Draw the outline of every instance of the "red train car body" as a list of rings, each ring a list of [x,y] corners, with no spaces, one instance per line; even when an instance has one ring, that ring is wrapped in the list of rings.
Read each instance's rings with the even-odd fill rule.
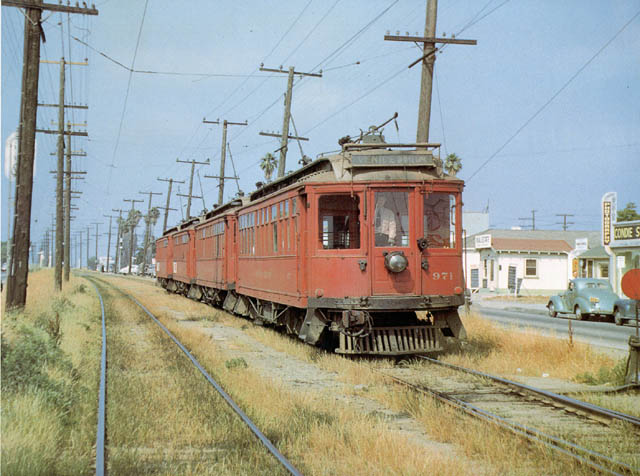
[[[456,309],[464,302],[464,281],[462,273],[461,196],[464,182],[442,172],[441,163],[428,145],[385,144],[379,141],[344,144],[340,153],[318,159],[299,170],[262,187],[249,196],[238,199],[166,232],[157,242],[157,277],[162,286],[265,324],[283,327],[306,342],[347,354],[397,355],[431,352],[442,349],[442,335],[464,338],[465,332]]]

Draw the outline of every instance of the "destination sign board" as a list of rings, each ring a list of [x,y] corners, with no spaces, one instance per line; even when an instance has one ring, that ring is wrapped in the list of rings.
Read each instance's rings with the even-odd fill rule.
[[[358,166],[362,167],[373,166],[407,166],[412,167],[423,166],[434,166],[432,155],[402,154],[353,154],[351,158],[352,166]]]
[[[640,224],[618,225],[614,224],[613,229],[613,237],[615,241],[622,240],[629,240],[640,239]]]

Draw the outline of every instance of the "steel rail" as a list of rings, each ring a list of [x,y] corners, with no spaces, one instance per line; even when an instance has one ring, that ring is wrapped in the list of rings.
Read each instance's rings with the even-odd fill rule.
[[[127,297],[135,303],[163,330],[180,349],[191,361],[207,380],[218,392],[232,409],[236,412],[253,433],[276,459],[294,476],[303,476],[261,431],[245,413],[235,402],[216,380],[214,380],[198,361],[186,348],[171,332],[168,328],[163,325],[148,309],[133,296],[121,290],[119,290],[123,295]],[[108,283],[111,286],[115,288],[114,284]]]
[[[634,469],[623,463],[612,460],[606,456],[575,444],[544,433],[536,429],[517,423],[508,421],[498,415],[480,408],[474,405],[433,389],[409,382],[381,371],[376,371],[399,384],[406,386],[422,394],[426,394],[463,412],[530,440],[541,444],[567,456],[584,465],[603,473],[619,476],[634,473]],[[605,462],[610,467],[604,466]],[[614,466],[616,470],[611,469]]]
[[[101,322],[102,336],[101,353],[100,376],[99,391],[98,414],[98,420],[96,436],[96,457],[95,464],[96,468],[95,475],[102,476],[105,474],[105,437],[106,421],[105,417],[106,399],[106,361],[107,355],[106,326],[105,311],[103,298],[95,283],[91,280],[87,279],[95,289],[99,299],[101,310]]]
[[[604,408],[591,403],[585,402],[552,392],[537,388],[489,374],[448,363],[439,361],[425,356],[418,356],[422,359],[434,364],[455,370],[460,371],[484,378],[522,390],[543,396],[569,406],[597,415],[625,422],[635,426],[640,427],[640,418],[613,410]]]

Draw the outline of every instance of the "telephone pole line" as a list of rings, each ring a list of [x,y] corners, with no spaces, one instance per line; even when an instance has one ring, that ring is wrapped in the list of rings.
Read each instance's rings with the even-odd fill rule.
[[[142,263],[143,267],[142,272],[143,276],[146,273],[147,259],[146,260],[147,255],[149,239],[150,235],[151,223],[151,216],[150,216],[152,208],[151,206],[152,200],[152,195],[162,195],[162,193],[149,191],[151,192],[138,192],[141,194],[145,195],[149,194],[148,211],[146,218],[146,222],[144,244],[143,261]]]
[[[70,251],[70,233],[71,211],[72,207],[71,203],[73,191],[71,189],[72,174],[84,173],[82,172],[72,172],[72,156],[86,156],[85,151],[73,152],[71,149],[71,136],[67,134],[67,141],[65,171],[65,223],[64,256],[64,281],[68,282],[70,277],[70,268],[71,264]],[[67,128],[70,133],[71,130],[71,124],[67,123]]]
[[[558,224],[562,224],[563,226],[563,231],[567,231],[568,227],[568,225],[575,224],[574,222],[570,222],[566,220],[568,219],[566,218],[576,216],[573,214],[556,214],[556,216],[561,217],[563,217],[563,223],[555,223]]]
[[[112,209],[113,212],[119,212],[118,220],[116,245],[116,249],[114,261],[114,272],[118,274],[119,270],[121,249],[120,243],[121,237],[121,232],[122,212],[125,210],[119,209]]]
[[[237,125],[246,126],[248,125],[247,121],[241,122],[231,122],[223,119],[222,147],[221,148],[221,163],[219,176],[211,176],[205,175],[205,178],[219,178],[219,183],[218,206],[223,205],[224,183],[225,178],[233,178],[237,179],[237,177],[225,177],[225,168],[227,137],[227,125]],[[219,120],[213,121],[208,121],[204,118],[202,123],[211,124],[220,124]]]
[[[288,149],[289,127],[291,112],[292,92],[294,75],[314,77],[322,77],[322,70],[318,73],[312,73],[296,72],[294,67],[290,66],[288,70],[288,76],[287,90],[285,97],[283,125],[281,133],[281,142],[280,155],[278,167],[278,177],[282,177],[285,173],[287,149]],[[282,73],[287,73],[283,68],[277,69],[264,68],[262,63],[259,71]]]
[[[129,255],[128,274],[131,274],[132,262],[134,247],[133,243],[134,239],[134,232],[135,228],[132,221],[130,232],[130,246]],[[145,200],[124,199],[125,202],[131,202],[131,212],[135,212],[135,203],[142,202]],[[131,216],[133,219],[133,214]]]
[[[24,8],[24,50],[19,127],[19,139],[18,164],[16,176],[15,210],[13,232],[13,248],[8,270],[6,309],[21,308],[26,304],[32,196],[34,155],[38,97],[38,87],[40,56],[40,37],[42,32],[41,19],[43,10],[94,15],[98,15],[96,8],[76,7],[44,3],[38,0],[2,0],[1,5]]]
[[[186,217],[187,221],[191,217],[190,212],[192,198],[203,198],[200,196],[195,196],[192,194],[194,171],[195,173],[195,164],[207,165],[211,164],[208,158],[206,162],[199,162],[194,159],[187,161],[176,159],[178,163],[191,163],[191,171],[189,185],[189,191],[188,195],[182,194],[176,194],[180,196],[188,197]]]
[[[168,214],[170,210],[177,210],[170,207],[170,200],[172,188],[172,185],[174,182],[184,184],[184,181],[177,181],[172,178],[166,179],[157,178],[158,181],[168,182],[169,183],[166,203],[165,207],[157,207],[165,210],[163,225],[163,234],[165,230],[166,232],[167,226]]]
[[[103,215],[103,217],[107,218],[108,216],[109,220],[108,231],[108,238],[107,255],[106,268],[106,272],[109,272],[110,249],[111,240],[111,236],[112,222],[113,216],[111,215]]]
[[[90,226],[87,226],[87,240],[86,253],[86,257],[87,269],[89,269],[89,257],[90,251],[89,253],[90,239]]]
[[[422,68],[421,83],[416,141],[418,143],[429,143],[429,131],[431,107],[433,76],[436,56],[435,55],[438,50],[435,45],[438,43],[447,44],[477,45],[477,40],[461,40],[453,38],[436,38],[437,0],[428,0],[427,2],[424,37],[417,37],[393,35],[385,35],[384,39],[390,41],[399,41],[419,43],[423,43],[423,56],[409,66],[410,68],[422,61]]]
[[[93,226],[94,224],[96,228],[95,237],[95,244],[96,264],[96,271],[100,270],[99,269],[98,266],[99,264],[98,249],[99,229],[99,225],[103,224],[102,223],[96,222],[92,222]]]
[[[532,230],[534,231],[536,230],[535,223],[535,214],[537,210],[531,210],[532,216],[531,218],[518,218],[519,220],[523,220],[527,221],[531,220],[532,224]]]

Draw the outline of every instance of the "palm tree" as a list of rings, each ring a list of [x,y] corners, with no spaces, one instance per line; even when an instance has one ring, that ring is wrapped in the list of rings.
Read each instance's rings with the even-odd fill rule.
[[[454,152],[446,156],[445,163],[445,169],[449,175],[455,176],[462,167],[461,160]]]
[[[271,153],[267,153],[261,160],[260,167],[264,172],[266,181],[270,183],[272,174],[275,169],[277,161],[275,157]]]

